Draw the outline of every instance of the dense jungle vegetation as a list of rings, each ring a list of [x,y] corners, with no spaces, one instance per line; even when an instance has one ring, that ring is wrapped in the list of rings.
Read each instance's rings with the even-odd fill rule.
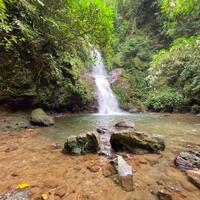
[[[156,111],[187,111],[195,113],[200,113],[200,0],[70,0],[0,0],[0,102],[15,106],[41,106],[47,109],[59,111],[81,111],[89,108],[94,100],[94,83],[89,74],[91,68],[90,49],[90,43],[101,49],[108,70],[123,68],[123,74],[113,87],[122,108],[127,110],[140,109],[148,109]]]
[[[92,92],[94,89],[93,83],[88,79],[87,70],[90,66],[89,51],[89,42],[103,50],[105,57],[109,53],[112,40],[113,22],[112,8],[101,2],[101,0],[60,0],[56,1],[50,0],[33,0],[7,1],[1,0],[1,22],[0,49],[1,53],[0,64],[0,97],[2,102],[9,102],[11,105],[16,104],[20,106],[39,105],[49,109],[77,111],[82,110],[86,104],[92,100]]]
[[[148,108],[155,111],[186,111],[199,112],[200,98],[200,8],[200,0],[195,0],[191,1],[187,0],[133,0],[116,0],[114,5],[115,11],[115,32],[114,51],[116,55],[113,61],[113,67],[121,67],[125,69],[124,77],[130,85],[130,90],[124,90],[123,86],[117,85],[115,89],[119,97],[120,102],[126,105],[141,105],[140,101]]]

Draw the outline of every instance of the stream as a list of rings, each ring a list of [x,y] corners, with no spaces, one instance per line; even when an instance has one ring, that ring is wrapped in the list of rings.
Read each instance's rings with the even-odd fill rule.
[[[156,200],[156,193],[161,190],[165,190],[171,194],[174,200],[199,200],[200,192],[195,186],[188,181],[184,173],[175,167],[174,163],[174,159],[177,153],[186,150],[200,150],[200,117],[192,115],[182,114],[168,114],[142,113],[141,114],[117,115],[81,114],[68,115],[57,119],[54,126],[35,129],[17,131],[10,134],[6,133],[0,135],[0,167],[1,171],[0,178],[0,194],[10,190],[22,183],[29,183],[32,187],[29,189],[35,198],[43,193],[47,193],[49,199],[96,200]],[[160,154],[133,155],[129,154],[126,160],[133,168],[134,192],[129,192],[125,191],[111,180],[107,175],[108,159],[103,156],[91,154],[80,156],[65,155],[61,153],[64,142],[68,136],[82,134],[100,127],[108,128],[112,126],[121,119],[128,119],[134,121],[137,130],[144,131],[152,134],[161,135],[165,138],[166,146],[165,151]],[[9,147],[10,151],[4,152]],[[54,145],[60,143],[60,147]]]
[[[109,128],[122,119],[128,119],[134,121],[137,129],[138,130],[157,135],[161,135],[165,138],[166,148],[164,152],[160,155],[155,155],[151,154],[147,155],[129,155],[133,158],[129,162],[137,172],[132,176],[136,178],[135,183],[138,187],[134,193],[135,199],[142,200],[149,200],[153,199],[152,195],[150,191],[154,191],[156,187],[165,188],[172,193],[174,192],[174,199],[181,199],[198,200],[200,193],[197,188],[191,185],[183,173],[174,166],[174,159],[177,153],[186,150],[200,150],[200,118],[196,116],[180,114],[166,114],[144,113],[143,114],[113,115],[93,115],[89,114],[75,115],[71,115],[57,120],[55,126],[41,129],[35,140],[37,145],[43,141],[50,143],[58,143],[63,144],[68,136],[73,135],[78,135],[95,129],[98,127],[102,127]],[[119,199],[116,197],[112,199],[120,200],[129,199],[129,198],[122,197]],[[120,195],[124,196],[119,191],[122,189],[118,188]],[[104,160],[103,156],[99,156],[99,158]],[[93,184],[95,184],[97,180],[93,180]]]

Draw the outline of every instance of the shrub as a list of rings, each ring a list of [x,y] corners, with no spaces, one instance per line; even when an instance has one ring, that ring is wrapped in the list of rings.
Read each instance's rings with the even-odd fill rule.
[[[149,75],[148,79],[152,88],[160,88],[164,86],[167,86],[174,89],[175,91],[179,91],[180,94],[183,95],[186,105],[189,106],[196,104],[200,105],[200,53],[199,55],[200,49],[200,36],[196,36],[188,38],[180,38],[174,41],[170,49],[168,50],[161,50],[158,54],[153,57],[149,71]]]
[[[170,112],[175,111],[180,109],[182,104],[183,104],[183,96],[177,92],[170,88],[166,88],[168,87],[159,90],[155,90],[151,92],[146,101],[146,104],[148,108],[153,110],[155,111],[159,111]]]

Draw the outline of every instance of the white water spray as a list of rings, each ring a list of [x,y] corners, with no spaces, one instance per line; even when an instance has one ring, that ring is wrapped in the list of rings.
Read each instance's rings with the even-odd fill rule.
[[[117,100],[112,90],[109,82],[107,78],[107,74],[102,59],[100,52],[96,50],[92,50],[91,52],[91,56],[93,60],[93,67],[92,76],[94,77],[97,88],[98,95],[99,113],[100,114],[106,114],[110,115],[121,114],[122,112],[119,107]]]

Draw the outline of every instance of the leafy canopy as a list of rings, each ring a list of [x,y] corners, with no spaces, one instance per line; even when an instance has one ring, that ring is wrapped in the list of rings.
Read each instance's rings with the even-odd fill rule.
[[[6,5],[8,15],[7,19],[0,23],[0,49],[1,53],[0,60],[0,96],[7,98],[11,96],[26,98],[31,97],[36,102],[48,107],[58,107],[62,105],[66,107],[73,108],[72,103],[75,107],[90,100],[92,96],[92,92],[93,88],[89,86],[90,80],[81,79],[89,65],[90,59],[89,57],[90,43],[104,51],[104,56],[110,51],[113,37],[113,14],[112,7],[100,0],[12,0],[12,4],[5,3],[5,0],[0,0],[1,4],[1,11],[5,12]]]
[[[162,11],[166,13],[169,18],[175,18],[182,14],[183,15],[187,15],[189,14],[193,16],[198,16],[200,13],[200,0],[162,0]]]
[[[181,94],[185,97],[185,103],[194,104],[200,104],[200,56],[199,51],[200,53],[200,36],[194,36],[189,38],[180,38],[174,41],[170,49],[168,50],[161,50],[158,54],[153,57],[153,61],[151,62],[151,66],[149,70],[149,76],[148,78],[152,87],[153,88],[157,88],[166,86],[166,85],[177,90]]]

